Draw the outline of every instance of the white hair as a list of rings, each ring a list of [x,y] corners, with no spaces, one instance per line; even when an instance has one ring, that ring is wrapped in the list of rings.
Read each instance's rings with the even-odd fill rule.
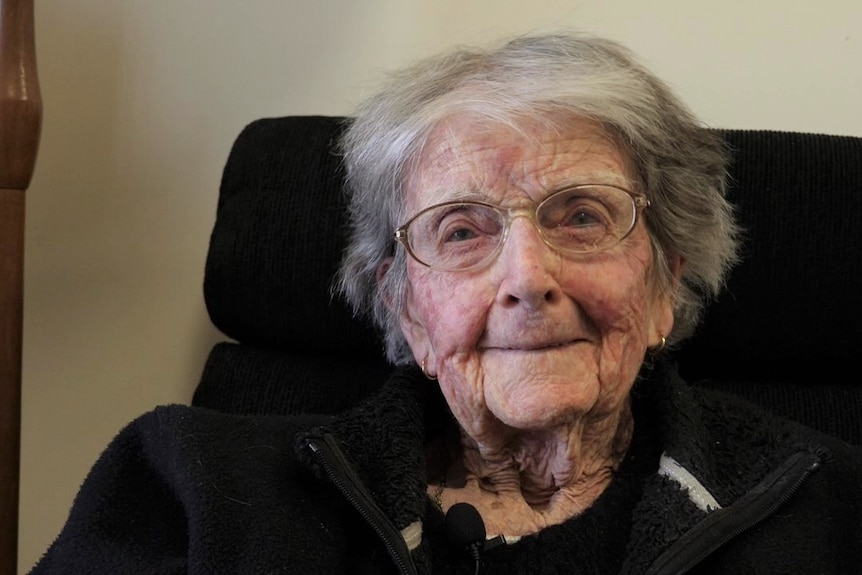
[[[399,320],[407,284],[405,250],[396,248],[392,232],[404,219],[404,186],[434,128],[447,118],[464,113],[517,130],[528,123],[544,122],[550,125],[561,117],[586,118],[599,122],[632,161],[640,188],[652,205],[643,213],[652,245],[658,289],[674,290],[674,329],[667,339],[671,345],[692,334],[707,300],[720,292],[730,267],[736,262],[739,232],[725,194],[727,154],[722,136],[702,125],[662,81],[640,65],[628,50],[614,41],[580,33],[560,33],[519,37],[490,50],[463,49],[424,60],[391,75],[381,90],[358,108],[342,139],[350,214],[350,237],[335,286],[359,315],[369,315],[385,335],[387,358],[396,365],[414,361],[400,328]],[[685,262],[679,284],[675,289],[668,263],[670,255],[681,257]],[[377,281],[377,269],[388,257],[395,257],[382,282]]]

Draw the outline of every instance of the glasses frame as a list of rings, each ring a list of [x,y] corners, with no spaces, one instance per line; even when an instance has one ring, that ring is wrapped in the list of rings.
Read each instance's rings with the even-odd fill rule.
[[[619,245],[636,227],[639,214],[651,204],[645,194],[632,191],[617,185],[592,183],[568,186],[552,193],[540,201],[529,206],[506,207],[480,201],[456,200],[436,204],[423,209],[413,216],[408,221],[393,232],[394,239],[403,246],[408,254],[420,264],[436,271],[449,272],[468,272],[483,268],[491,263],[497,256],[506,242],[512,222],[518,217],[526,217],[532,222],[539,236],[548,247],[562,254],[582,255],[602,252]],[[586,188],[597,188],[595,187],[616,189],[627,194],[632,201],[632,218],[628,228],[614,243],[597,249],[581,251],[562,248],[555,245],[550,241],[537,221],[536,215],[543,205],[558,195]],[[495,249],[484,258],[473,264],[464,268],[451,268],[434,265],[423,260],[411,248],[409,238],[409,228],[414,221],[429,211],[448,206],[456,205],[479,206],[490,208],[502,216],[504,225],[500,240]]]

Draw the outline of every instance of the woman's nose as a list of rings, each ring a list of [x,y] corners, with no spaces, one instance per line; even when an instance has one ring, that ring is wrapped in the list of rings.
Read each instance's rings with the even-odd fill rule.
[[[497,267],[500,274],[498,296],[504,305],[524,305],[534,308],[560,299],[563,294],[557,279],[561,263],[560,255],[544,242],[530,217],[516,217],[511,223],[506,241],[498,258]]]

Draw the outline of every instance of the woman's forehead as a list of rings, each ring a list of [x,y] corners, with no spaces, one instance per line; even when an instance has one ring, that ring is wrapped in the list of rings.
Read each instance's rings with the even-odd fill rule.
[[[600,123],[582,118],[570,118],[563,122],[535,121],[512,125],[478,121],[467,118],[453,118],[440,124],[431,134],[415,169],[406,182],[408,208],[419,209],[439,202],[460,199],[479,199],[489,201],[501,201],[509,197],[521,196],[536,200],[563,187],[588,183],[604,183],[630,187],[634,178],[629,159]]]

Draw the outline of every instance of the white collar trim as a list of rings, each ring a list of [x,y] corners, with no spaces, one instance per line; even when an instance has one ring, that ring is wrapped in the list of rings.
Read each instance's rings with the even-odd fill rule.
[[[705,512],[713,511],[721,508],[721,506],[707,489],[686,469],[671,457],[664,452],[661,457],[658,473],[662,476],[669,478],[679,484],[682,489],[686,491],[690,500],[700,509]]]
[[[418,547],[421,542],[423,529],[421,521],[416,520],[400,531],[402,537],[409,551],[412,551]]]

